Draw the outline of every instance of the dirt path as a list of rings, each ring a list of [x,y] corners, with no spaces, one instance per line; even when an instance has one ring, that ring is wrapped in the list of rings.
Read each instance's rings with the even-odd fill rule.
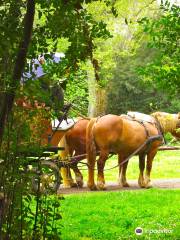
[[[152,181],[153,183],[153,187],[167,189],[180,189],[180,178],[176,178],[178,179],[157,179]],[[116,184],[118,183],[108,182],[107,185],[107,190],[105,191],[118,191],[135,190],[144,190],[144,188],[139,188],[137,181],[138,180],[129,180],[128,182],[130,185],[131,186],[127,188],[121,188]],[[81,188],[65,188],[61,187],[58,192],[60,194],[75,194],[82,193],[91,192],[87,187],[86,185],[85,187]]]

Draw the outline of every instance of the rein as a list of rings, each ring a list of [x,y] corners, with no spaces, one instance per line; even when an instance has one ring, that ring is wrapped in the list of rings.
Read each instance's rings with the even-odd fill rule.
[[[105,171],[113,169],[119,166],[121,166],[125,163],[129,161],[130,159],[131,158],[138,153],[141,149],[147,145],[148,148],[152,142],[158,140],[162,140],[162,136],[160,135],[155,135],[157,136],[152,136],[150,137],[137,149],[124,160],[122,162],[111,168],[103,170]],[[111,157],[110,155],[109,159]]]
[[[58,130],[60,125],[61,124],[63,120],[67,119],[67,114],[69,111],[71,107],[71,104],[67,104],[69,105],[64,106],[64,110],[63,114],[60,118],[59,120],[58,118],[59,122],[56,128],[54,129],[56,130],[53,130],[51,135],[48,136],[48,143],[50,144],[53,137]]]

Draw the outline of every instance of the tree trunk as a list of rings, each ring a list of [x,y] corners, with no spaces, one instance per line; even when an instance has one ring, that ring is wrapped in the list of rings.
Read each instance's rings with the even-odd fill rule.
[[[94,68],[90,61],[88,63],[88,81],[89,97],[88,116],[91,117],[95,117],[100,116],[105,114],[106,105],[106,101],[107,97],[106,98],[106,93],[105,89],[99,86],[96,76],[97,73]]]
[[[24,69],[25,62],[28,49],[31,38],[32,31],[33,27],[34,18],[35,10],[35,0],[28,0],[27,3],[27,7],[26,14],[24,20],[24,31],[21,43],[20,44],[15,64],[13,73],[12,80],[10,83],[10,91],[3,93],[0,95],[1,99],[0,116],[0,146],[1,146],[4,130],[6,121],[12,109],[16,92],[18,86]]]

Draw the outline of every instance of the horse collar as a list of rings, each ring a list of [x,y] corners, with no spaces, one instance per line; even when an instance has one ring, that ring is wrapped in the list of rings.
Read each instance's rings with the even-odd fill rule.
[[[155,126],[157,129],[158,130],[158,134],[162,136],[163,142],[165,145],[166,143],[166,142],[163,131],[162,127],[157,117],[153,116],[155,120]]]

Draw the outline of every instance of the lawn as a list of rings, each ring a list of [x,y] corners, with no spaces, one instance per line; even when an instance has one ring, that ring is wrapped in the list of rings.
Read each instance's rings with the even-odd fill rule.
[[[138,191],[104,192],[88,193],[66,196],[64,201],[62,201],[62,217],[63,215],[62,224],[63,225],[62,232],[62,240],[121,240],[125,239],[129,240],[133,239],[158,239],[162,240],[167,239],[172,240],[176,240],[180,239],[180,223],[179,219],[180,213],[180,190],[167,190],[150,189],[142,191]],[[135,234],[135,229],[140,226],[143,230],[143,234],[139,236]]]
[[[158,179],[162,178],[166,179],[171,178],[179,178],[180,176],[180,152],[179,150],[175,151],[174,150],[172,151],[159,151],[155,157],[154,162],[153,160],[153,165],[151,178],[154,179]],[[133,157],[129,162],[127,173],[127,179],[138,179],[139,172],[138,161],[138,157]],[[118,168],[117,168],[105,171],[105,178],[107,182],[116,182],[118,178]],[[107,160],[106,164],[105,169],[108,169],[118,164],[117,156],[113,156],[113,157]],[[86,182],[87,176],[87,170],[83,170],[83,175]]]

